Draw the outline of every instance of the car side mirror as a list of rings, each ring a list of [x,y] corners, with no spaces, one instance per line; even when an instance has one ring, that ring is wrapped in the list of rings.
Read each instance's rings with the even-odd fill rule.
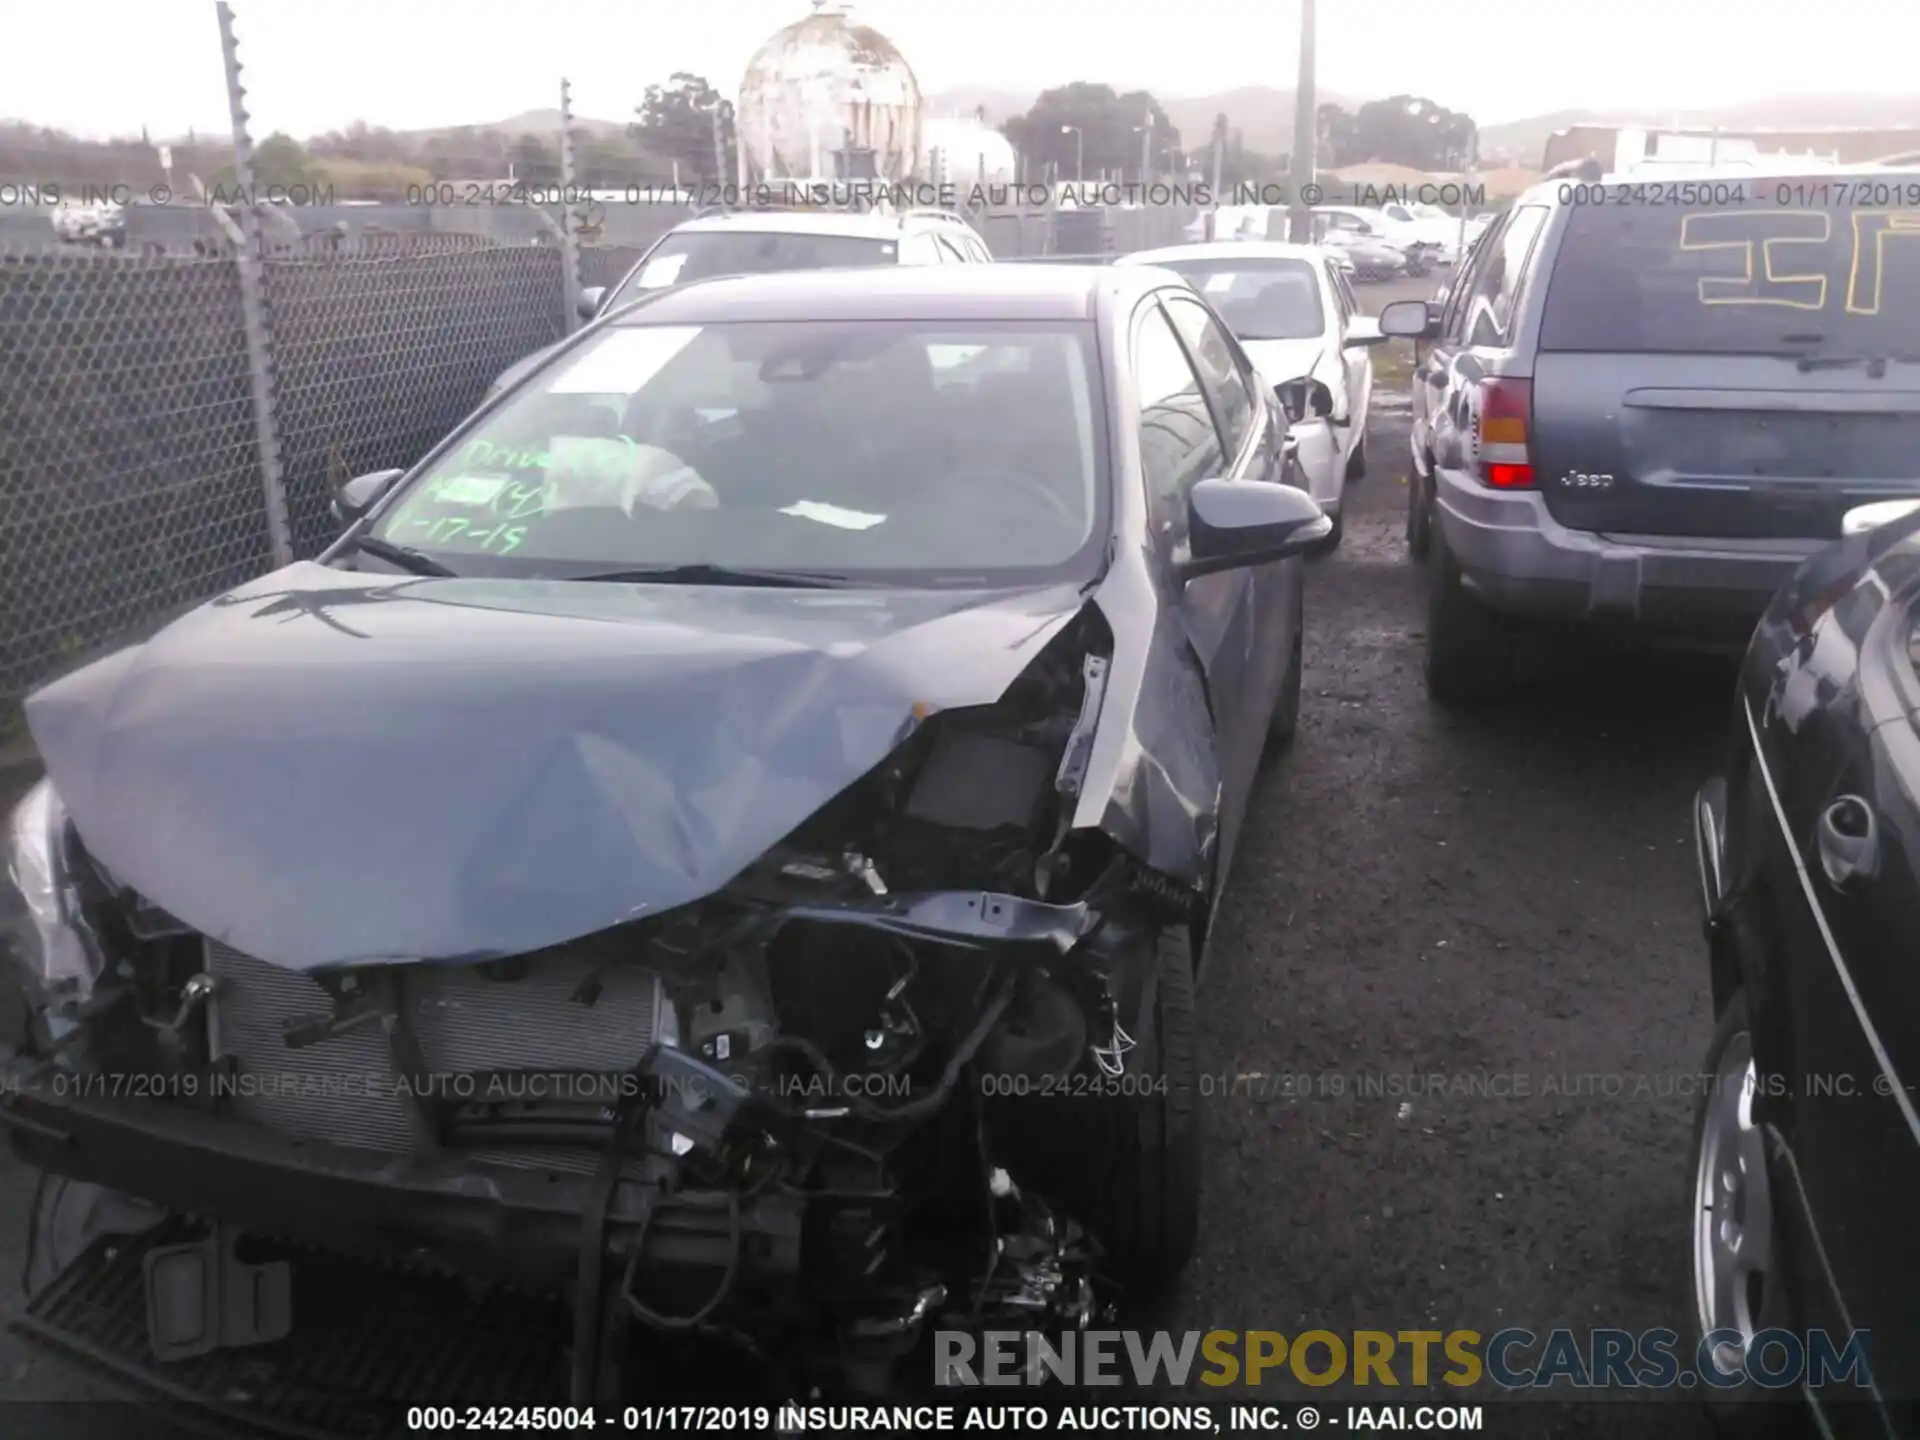
[[[597,314],[606,293],[605,287],[589,287],[580,291],[577,304],[577,313],[582,320],[592,320]]]
[[[1275,388],[1275,393],[1292,424],[1298,424],[1310,419],[1325,418],[1332,415],[1334,407],[1331,389],[1324,383],[1305,376],[1278,384]]]
[[[1438,330],[1437,321],[1427,301],[1417,300],[1405,300],[1390,303],[1384,307],[1378,319],[1378,328],[1386,338],[1404,338],[1418,341],[1436,338]]]
[[[1362,348],[1375,346],[1385,343],[1388,337],[1381,331],[1378,321],[1372,317],[1356,316],[1349,323],[1343,348]]]
[[[1194,485],[1188,500],[1188,541],[1176,563],[1183,580],[1224,571],[1267,564],[1306,553],[1332,533],[1332,521],[1305,490],[1266,481],[1210,479]]]
[[[364,474],[341,483],[337,488],[330,507],[334,517],[342,526],[351,526],[366,516],[380,500],[405,473],[403,469],[389,469]]]
[[[1845,512],[1842,522],[1842,537],[1859,535],[1906,518],[1920,510],[1920,498],[1902,498],[1876,502],[1852,508]]]

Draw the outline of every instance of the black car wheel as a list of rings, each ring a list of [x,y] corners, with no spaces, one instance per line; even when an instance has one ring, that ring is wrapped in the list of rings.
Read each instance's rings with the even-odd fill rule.
[[[1294,631],[1290,649],[1289,668],[1280,697],[1270,721],[1267,748],[1269,753],[1283,749],[1290,745],[1297,731],[1302,698],[1304,644],[1304,619],[1302,615]]]
[[[1725,1374],[1743,1373],[1744,1353],[1755,1335],[1771,1328],[1791,1328],[1792,1316],[1763,1134],[1751,1112],[1759,1075],[1745,993],[1735,990],[1721,1016],[1702,1071],[1708,1077],[1694,1114],[1692,1208],[1689,1236],[1695,1299],[1689,1359],[1700,1356],[1706,1335],[1717,1335],[1713,1353],[1704,1359]],[[1723,1433],[1747,1440],[1768,1440],[1804,1429],[1806,1417],[1797,1395],[1767,1389],[1748,1381],[1736,1388],[1709,1391],[1706,1408]]]
[[[1410,555],[1416,561],[1425,561],[1429,556],[1431,548],[1431,512],[1426,498],[1425,483],[1416,467],[1409,475],[1407,482],[1408,504],[1406,535]]]
[[[1117,1274],[1132,1287],[1151,1291],[1172,1281],[1190,1260],[1197,1243],[1200,1167],[1192,941],[1185,925],[1174,925],[1152,936],[1155,992],[1145,1030],[1125,1059],[1126,1076],[1115,1082],[1121,1093],[1101,1096],[1090,1104],[1089,1130],[1098,1135],[1106,1163],[1083,1171],[1083,1217],[1109,1254]]]
[[[1460,568],[1448,547],[1444,531],[1436,526],[1430,530],[1431,553],[1428,568],[1428,607],[1425,672],[1429,694],[1438,704],[1464,706],[1496,699],[1511,690],[1515,678],[1516,638],[1504,618],[1492,611],[1465,588]]]
[[[1342,542],[1344,535],[1344,509],[1332,515],[1332,528],[1326,538],[1318,542],[1311,553],[1317,556],[1325,556],[1336,550]]]

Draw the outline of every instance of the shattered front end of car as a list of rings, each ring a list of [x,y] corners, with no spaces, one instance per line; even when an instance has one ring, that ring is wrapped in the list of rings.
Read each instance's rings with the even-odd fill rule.
[[[920,713],[891,753],[724,885],[699,899],[532,952],[473,960],[289,968],[252,955],[174,916],[118,879],[85,845],[45,786],[15,815],[11,946],[37,1003],[34,1043],[14,1064],[1,1117],[31,1164],[251,1234],[568,1297],[575,1398],[603,1395],[623,1334],[694,1331],[738,1342],[763,1358],[861,1385],[884,1373],[935,1327],[1080,1328],[1103,1307],[1106,1264],[1086,1198],[1106,1186],[1095,1107],[1127,1103],[1112,1082],[1134,1074],[1153,977],[1154,931],[1196,918],[1194,879],[1154,869],[1102,828],[1076,823],[1114,657],[1111,630],[1091,604],[1056,630],[995,703]],[[1164,760],[1129,781],[1170,834]],[[1084,1099],[1049,1106],[1077,1080]]]

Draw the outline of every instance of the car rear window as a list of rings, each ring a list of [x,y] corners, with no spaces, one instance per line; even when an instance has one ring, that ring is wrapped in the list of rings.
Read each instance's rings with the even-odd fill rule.
[[[1553,266],[1542,317],[1540,348],[1551,351],[1822,355],[1897,358],[1920,352],[1913,328],[1920,319],[1920,182],[1829,178],[1573,187],[1564,236]]]

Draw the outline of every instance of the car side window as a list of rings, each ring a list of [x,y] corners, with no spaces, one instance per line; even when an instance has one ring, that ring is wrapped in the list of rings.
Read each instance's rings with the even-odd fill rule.
[[[938,265],[944,261],[940,248],[931,234],[923,231],[907,235],[902,241],[900,253],[902,263],[913,265]]]
[[[1362,308],[1346,271],[1335,266],[1334,275],[1336,287],[1341,296],[1349,317],[1360,314]]]
[[[1258,399],[1247,378],[1243,375],[1230,340],[1214,315],[1195,299],[1171,293],[1162,298],[1201,379],[1206,396],[1214,411],[1229,461],[1238,457],[1258,426],[1259,417]]]
[[[1545,221],[1546,207],[1531,205],[1515,209],[1497,242],[1491,246],[1466,298],[1463,322],[1467,345],[1502,346],[1509,338],[1509,324],[1533,245]]]
[[[1134,372],[1140,407],[1139,440],[1151,527],[1170,549],[1187,541],[1189,496],[1197,481],[1218,476],[1224,468],[1222,442],[1200,382],[1176,331],[1159,306],[1150,300],[1139,310],[1134,345]]]
[[[1357,307],[1352,302],[1351,293],[1345,285],[1344,278],[1338,268],[1329,260],[1323,262],[1329,284],[1340,312],[1343,330],[1353,316]]]
[[[1457,343],[1464,340],[1465,331],[1463,320],[1468,311],[1468,300],[1475,293],[1481,277],[1487,269],[1489,256],[1497,249],[1507,223],[1504,217],[1484,233],[1453,280],[1442,322],[1441,333],[1446,339]]]

